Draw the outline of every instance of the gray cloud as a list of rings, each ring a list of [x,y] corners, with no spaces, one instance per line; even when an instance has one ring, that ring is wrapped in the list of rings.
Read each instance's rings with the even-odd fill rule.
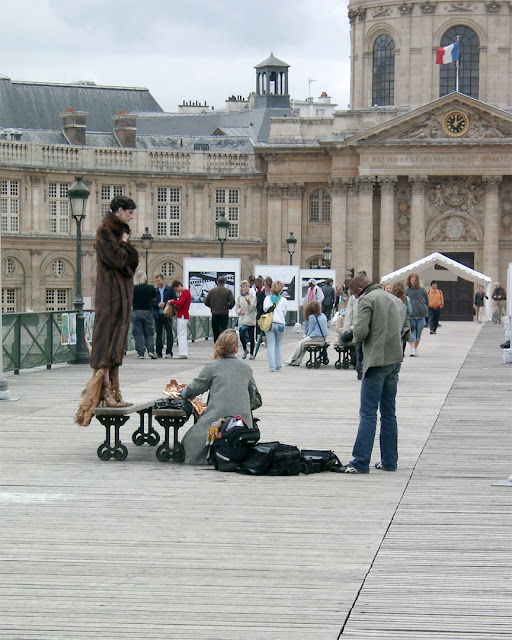
[[[191,0],[187,3],[167,0],[126,1],[116,0],[85,0],[78,6],[65,0],[24,0],[4,8],[3,24],[21,24],[22,28],[5,30],[0,41],[0,73],[19,80],[66,82],[80,80],[91,80],[101,84],[136,86],[147,86],[165,110],[174,110],[182,99],[202,100],[219,108],[230,94],[247,94],[254,89],[254,65],[267,57],[270,51],[290,64],[290,88],[294,98],[305,98],[308,92],[308,79],[313,78],[312,93],[318,96],[324,89],[345,109],[349,96],[349,32],[346,0],[319,0],[315,3],[302,4],[291,0],[251,0],[243,3],[230,0]]]

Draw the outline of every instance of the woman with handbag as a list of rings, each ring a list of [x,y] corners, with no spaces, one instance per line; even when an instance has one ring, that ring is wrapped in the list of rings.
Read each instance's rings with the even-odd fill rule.
[[[235,310],[239,318],[239,331],[240,339],[244,352],[242,359],[246,359],[248,354],[250,354],[249,360],[254,360],[255,337],[256,315],[256,296],[250,289],[250,284],[247,280],[241,281],[241,294],[236,301]],[[248,342],[250,345],[250,352],[247,349]]]
[[[271,288],[271,294],[264,299],[263,308],[264,315],[272,311],[272,321],[270,327],[266,330],[267,344],[267,354],[270,372],[280,371],[282,367],[282,342],[285,330],[287,306],[287,299],[280,295],[284,286],[282,282],[278,281],[273,281]]]
[[[326,315],[321,312],[320,302],[313,301],[307,304],[304,308],[304,318],[309,319],[308,328],[308,335],[298,343],[293,353],[285,363],[288,366],[300,366],[308,345],[315,344],[321,345],[325,343],[328,332],[328,323]]]
[[[214,346],[212,361],[205,365],[196,378],[181,391],[181,397],[190,400],[198,395],[209,391],[207,408],[196,423],[187,431],[182,441],[185,452],[185,464],[206,465],[209,448],[207,444],[208,432],[213,423],[226,416],[241,416],[250,428],[253,424],[252,411],[261,406],[261,398],[254,381],[251,368],[236,357],[238,350],[238,337],[234,329],[228,329],[220,334]]]

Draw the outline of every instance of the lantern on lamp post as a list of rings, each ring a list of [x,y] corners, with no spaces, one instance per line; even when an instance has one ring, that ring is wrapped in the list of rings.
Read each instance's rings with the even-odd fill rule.
[[[324,261],[326,265],[326,268],[330,268],[332,255],[332,249],[330,245],[326,245],[323,250],[323,255]]]
[[[295,251],[297,240],[294,236],[293,232],[289,232],[289,236],[286,240],[287,248],[287,250],[289,254],[289,264],[292,265],[293,253],[294,255]]]
[[[228,232],[230,225],[229,221],[226,218],[223,211],[219,216],[215,224],[217,231],[217,236],[220,243],[220,257],[223,258],[224,256],[224,243],[228,236]]]
[[[142,247],[145,251],[146,265],[146,275],[149,282],[148,263],[148,253],[152,246],[154,238],[149,231],[149,227],[145,227],[145,232],[141,236],[141,243]]]
[[[84,303],[82,293],[82,260],[81,237],[81,226],[85,216],[87,201],[90,194],[89,190],[82,182],[80,177],[76,177],[76,181],[68,190],[68,195],[70,203],[71,214],[75,221],[77,226],[76,249],[76,293],[73,303],[76,313],[76,357],[72,364],[88,364],[90,361],[85,339],[84,314],[83,309]]]

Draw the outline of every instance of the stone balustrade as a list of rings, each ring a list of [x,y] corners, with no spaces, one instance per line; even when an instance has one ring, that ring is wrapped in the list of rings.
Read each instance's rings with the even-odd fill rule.
[[[255,155],[249,153],[229,152],[212,152],[162,151],[141,149],[78,147],[63,145],[43,145],[10,141],[0,143],[0,166],[16,168],[18,164],[27,167],[61,170],[102,171],[128,171],[141,173],[222,174],[250,174],[258,172]]]

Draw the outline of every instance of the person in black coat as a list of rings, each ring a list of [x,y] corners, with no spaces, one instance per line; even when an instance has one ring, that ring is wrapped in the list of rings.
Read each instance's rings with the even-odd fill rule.
[[[153,305],[153,317],[155,325],[156,339],[156,354],[158,358],[163,358],[163,332],[165,329],[166,335],[166,358],[173,358],[173,334],[171,322],[164,313],[166,303],[170,300],[177,300],[177,296],[173,289],[166,284],[163,274],[158,274],[155,279],[156,300]]]

